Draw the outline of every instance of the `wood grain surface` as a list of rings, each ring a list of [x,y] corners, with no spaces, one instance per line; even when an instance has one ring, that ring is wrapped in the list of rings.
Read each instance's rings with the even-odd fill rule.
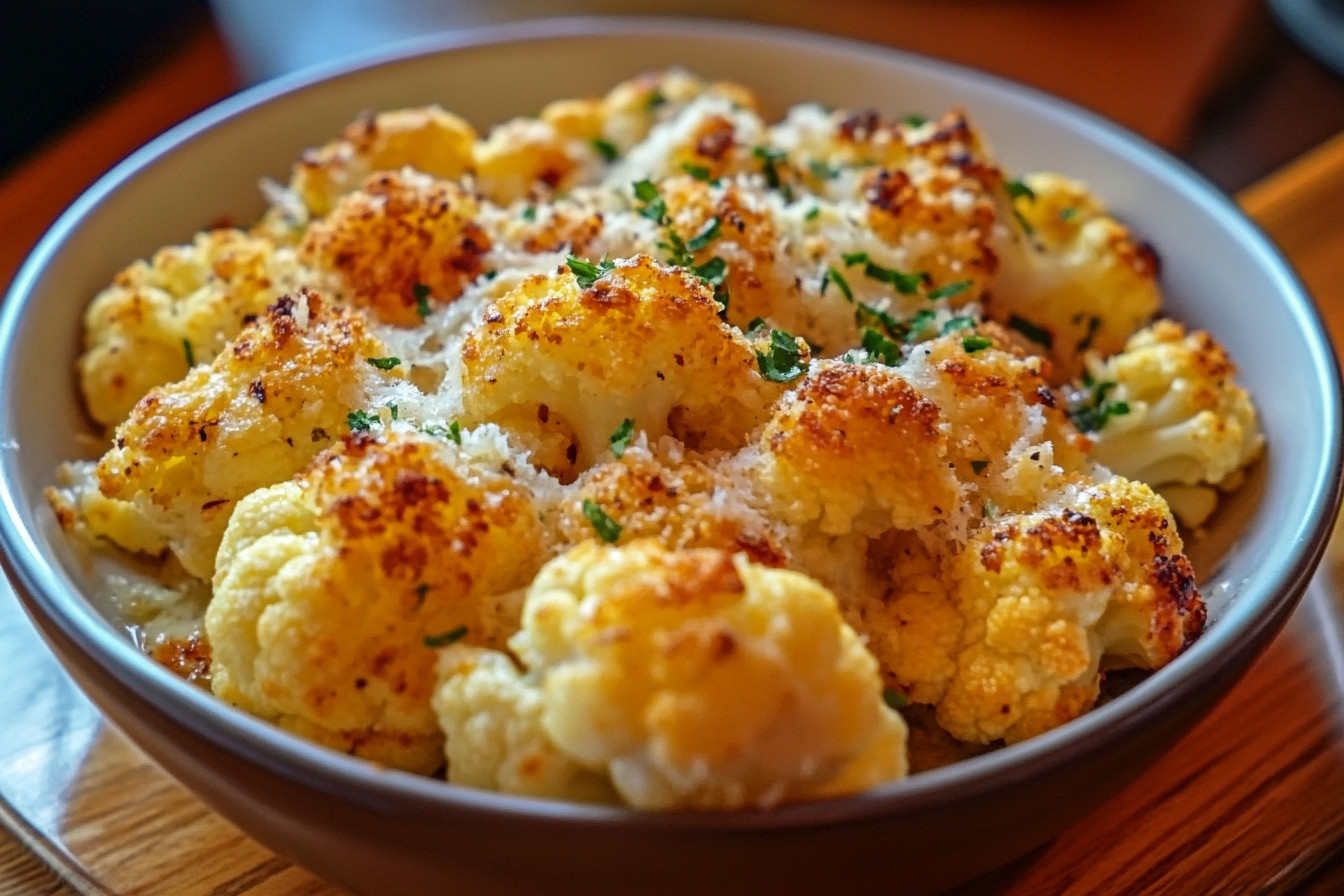
[[[1334,860],[1344,843],[1344,610],[1339,584],[1327,573],[1319,577],[1287,628],[1211,716],[1130,788],[1027,860],[958,892],[966,894],[1039,894],[1344,893],[1344,872]],[[271,853],[207,809],[112,729],[60,671],[8,590],[0,586],[0,828],[0,896],[84,893],[143,894],[328,894],[336,891]],[[235,88],[236,82],[219,39],[207,31],[149,80],[74,129],[0,183],[0,282],[7,282],[23,254],[58,211],[100,172],[160,129]],[[1337,335],[1344,334],[1344,144],[1344,135],[1241,196],[1243,203],[1297,265]],[[1005,2],[968,4],[1044,28],[1056,27],[1033,8],[1058,5]],[[1219,7],[1214,38],[1227,41],[1245,3],[1192,3],[1179,9]],[[1201,73],[1184,85],[1187,109],[1219,56],[1210,48]],[[1126,4],[1101,1],[1087,5],[1094,24]],[[1026,62],[1007,60],[998,69],[1023,78],[1033,71]],[[1161,122],[1169,142],[1178,138],[1184,122]],[[1129,11],[1143,13],[1153,2],[1129,2]],[[1176,17],[1192,36],[1198,19]],[[852,5],[878,16],[878,3]],[[1104,99],[1085,102],[1110,113]]]

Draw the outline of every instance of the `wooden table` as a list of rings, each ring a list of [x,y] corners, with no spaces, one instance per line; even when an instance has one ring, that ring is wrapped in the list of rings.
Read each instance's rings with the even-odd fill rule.
[[[1284,631],[1223,703],[1169,755],[1119,796],[1031,857],[966,891],[1024,896],[1035,894],[1335,893],[1344,892],[1344,867],[1336,861],[1344,842],[1344,586],[1325,570]],[[36,636],[7,587],[0,585],[0,828],[0,891],[0,895],[94,893],[177,894],[323,894],[334,890],[264,849],[198,802],[129,744],[74,688]],[[7,282],[26,248],[55,213],[117,156],[186,114],[233,90],[236,82],[216,36],[206,33],[159,73],[0,181],[0,282]],[[1243,194],[1241,200],[1298,266],[1339,340],[1344,336],[1344,140],[1342,136]]]

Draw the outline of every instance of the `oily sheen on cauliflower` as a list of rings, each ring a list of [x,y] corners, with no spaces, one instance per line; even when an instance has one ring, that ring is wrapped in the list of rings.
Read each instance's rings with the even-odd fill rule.
[[[459,765],[471,765],[473,779],[535,792],[543,776],[566,797],[593,791],[595,774],[634,807],[649,809],[740,809],[862,789],[903,776],[905,725],[883,701],[875,662],[840,618],[833,596],[803,575],[756,566],[740,555],[709,549],[670,551],[649,540],[612,548],[589,541],[544,567],[528,590],[522,628],[508,644],[524,668],[488,657],[446,658],[435,704],[447,734],[450,781]],[[489,753],[478,751],[465,763],[453,762],[454,744],[469,737],[479,744],[482,727],[494,731]],[[536,761],[537,779],[522,776],[523,756]]]
[[[337,749],[413,771],[431,773],[442,764],[442,736],[429,702],[435,679],[435,642],[499,643],[517,624],[496,600],[500,594],[526,583],[539,562],[537,520],[528,495],[505,476],[470,469],[454,446],[429,436],[401,432],[380,438],[360,433],[318,456],[299,478],[257,490],[241,501],[223,537],[211,600],[204,621],[213,656],[211,686],[219,697]]]
[[[297,160],[285,183],[262,182],[268,210],[251,228],[213,230],[128,267],[90,305],[79,377],[90,415],[113,435],[101,458],[65,463],[48,495],[61,526],[93,550],[121,549],[158,576],[150,586],[119,578],[108,587],[157,659],[244,710],[347,753],[475,787],[652,809],[739,809],[855,792],[1064,725],[1104,697],[1112,669],[1158,669],[1201,632],[1206,612],[1174,520],[1198,525],[1263,450],[1256,410],[1214,338],[1161,319],[1161,267],[1140,231],[1069,174],[1008,172],[968,114],[797,105],[775,120],[751,90],[674,70],[640,75],[599,96],[558,99],[534,114],[476,126],[435,105],[369,113]]]

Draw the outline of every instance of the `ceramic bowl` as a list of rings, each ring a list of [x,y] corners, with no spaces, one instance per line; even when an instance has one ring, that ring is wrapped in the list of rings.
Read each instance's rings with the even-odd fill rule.
[[[1270,244],[1225,196],[1166,154],[1087,112],[1004,80],[940,62],[837,39],[753,27],[661,20],[570,20],[434,37],[376,58],[259,86],[204,112],[129,157],[78,201],[41,242],[14,283],[0,318],[0,371],[5,399],[0,415],[0,536],[7,570],[39,628],[70,672],[113,721],[173,775],[261,842],[358,893],[790,894],[936,891],[1019,857],[1082,817],[1130,781],[1195,723],[1241,674],[1293,609],[1319,558],[1338,499],[1341,417],[1336,365],[1321,324],[1297,280]],[[673,64],[752,86],[773,115],[797,100],[876,107],[894,113],[967,108],[1010,171],[1051,168],[1086,180],[1161,253],[1170,309],[1177,317],[1215,332],[1240,363],[1244,381],[1259,400],[1269,447],[1251,486],[1226,505],[1201,548],[1212,619],[1206,634],[1171,665],[1081,719],[1033,740],[851,798],[739,814],[650,814],[497,795],[381,769],[296,739],[213,699],[141,656],[112,614],[95,577],[69,549],[41,495],[58,459],[80,455],[88,432],[71,375],[83,307],[117,269],[224,216],[246,222],[261,211],[258,177],[284,178],[298,151],[326,140],[361,111],[439,101],[482,128],[560,97],[595,94],[638,72]]]

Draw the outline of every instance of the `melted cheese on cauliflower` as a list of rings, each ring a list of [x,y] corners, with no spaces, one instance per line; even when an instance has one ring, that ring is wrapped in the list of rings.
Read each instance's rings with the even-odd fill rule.
[[[1233,489],[1262,444],[1253,404],[1213,337],[1152,320],[1162,306],[1157,255],[1081,182],[1053,172],[1007,173],[965,112],[924,120],[803,104],[770,122],[749,90],[673,70],[634,78],[601,97],[564,100],[482,131],[436,106],[368,114],[296,163],[286,186],[265,185],[270,208],[251,230],[216,230],[130,266],[89,306],[79,380],[91,415],[113,433],[101,459],[64,465],[49,500],[72,535],[131,554],[160,581],[111,584],[156,657],[227,700],[302,736],[380,763],[505,792],[664,809],[732,810],[856,792],[1067,723],[1099,699],[1109,669],[1161,667],[1201,632],[1206,613],[1170,509],[1161,494]]]

